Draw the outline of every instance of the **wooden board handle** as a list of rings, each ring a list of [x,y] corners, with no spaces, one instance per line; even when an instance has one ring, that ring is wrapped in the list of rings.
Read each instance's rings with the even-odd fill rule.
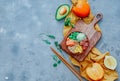
[[[93,28],[95,24],[100,21],[103,17],[102,13],[97,13],[99,14],[96,14],[91,24],[93,25]]]

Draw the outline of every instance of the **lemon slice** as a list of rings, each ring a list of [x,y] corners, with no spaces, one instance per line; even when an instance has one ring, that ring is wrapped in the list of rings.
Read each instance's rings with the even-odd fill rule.
[[[105,56],[104,63],[105,67],[107,67],[109,69],[114,70],[116,68],[117,64],[117,63],[116,59],[112,56]]]

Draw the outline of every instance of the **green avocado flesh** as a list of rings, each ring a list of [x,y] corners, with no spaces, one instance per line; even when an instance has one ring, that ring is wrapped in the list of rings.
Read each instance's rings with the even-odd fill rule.
[[[67,4],[64,4],[60,5],[57,9],[55,17],[57,21],[58,19],[58,21],[66,17],[68,14],[70,10],[70,6]],[[62,15],[61,16],[60,12],[62,8],[65,8],[67,11]]]

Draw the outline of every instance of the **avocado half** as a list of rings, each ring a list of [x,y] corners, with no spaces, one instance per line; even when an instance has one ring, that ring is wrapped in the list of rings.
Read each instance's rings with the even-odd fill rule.
[[[55,19],[59,21],[60,20],[61,20],[67,16],[70,11],[70,6],[67,4],[63,4],[59,6],[56,11]],[[67,10],[65,14],[61,15],[60,12],[62,8],[66,8],[66,10]]]

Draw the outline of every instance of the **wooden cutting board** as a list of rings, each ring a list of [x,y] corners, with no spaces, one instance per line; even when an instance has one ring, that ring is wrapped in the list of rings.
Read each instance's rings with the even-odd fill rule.
[[[72,28],[64,38],[60,45],[61,45],[61,48],[68,54],[74,58],[79,61],[83,61],[87,55],[88,55],[90,50],[94,47],[99,40],[102,34],[101,33],[101,32],[96,31],[94,27],[96,23],[102,19],[103,17],[102,13],[100,13],[96,14],[96,15],[91,23],[89,24],[84,23],[82,20],[80,20],[75,24],[75,28]],[[73,32],[81,32],[85,34],[86,34],[87,37],[89,41],[89,46],[88,47],[83,54],[74,54],[68,50],[66,43],[67,37]]]

